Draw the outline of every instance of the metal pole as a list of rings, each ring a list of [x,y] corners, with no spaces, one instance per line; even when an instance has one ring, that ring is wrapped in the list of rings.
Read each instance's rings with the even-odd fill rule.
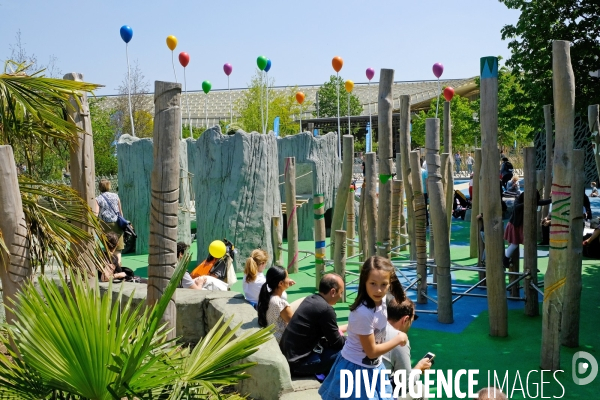
[[[337,77],[336,81],[337,95],[337,107],[338,127],[338,158],[341,162],[341,133],[340,116],[340,112],[339,91],[339,73],[336,72],[336,77]]]
[[[230,124],[232,124],[232,101],[230,89],[230,78],[228,74],[228,90],[230,102]]]
[[[205,129],[208,129],[208,125],[207,110],[207,98],[208,94],[205,94]]]
[[[188,113],[188,124],[190,132],[189,138],[193,138],[192,128],[191,121],[191,117],[189,105],[189,97],[187,94],[186,72],[186,69],[184,66],[184,84],[186,100],[186,105]]]
[[[368,93],[367,98],[369,106],[369,126],[370,131],[369,142],[367,151],[372,151],[372,141],[373,135],[371,107],[370,94],[370,81],[369,79],[368,86]]]
[[[350,94],[348,91],[347,95],[348,99],[348,134],[352,134],[351,131],[350,113]]]
[[[269,110],[269,85],[268,72],[265,72],[267,82],[266,83],[266,110],[265,129],[265,133],[268,132],[269,120],[268,122]]]
[[[126,55],[128,74],[128,92],[129,112],[130,116],[131,128],[132,136],[136,137],[135,136],[134,124],[133,117],[131,99],[131,95],[130,74],[130,68],[128,56],[128,44],[126,44]]]

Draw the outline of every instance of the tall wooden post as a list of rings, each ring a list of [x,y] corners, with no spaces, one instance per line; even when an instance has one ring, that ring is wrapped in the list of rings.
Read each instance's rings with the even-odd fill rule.
[[[278,266],[283,267],[282,250],[282,232],[280,220],[280,216],[272,216],[271,219],[271,235],[273,251],[273,264]]]
[[[443,153],[440,157],[441,161],[441,167],[442,181],[444,188],[445,197],[446,201],[446,212],[447,224],[449,231],[449,235],[450,235],[452,220],[453,205],[454,199],[453,184],[452,159],[453,159],[452,155],[447,153]],[[448,182],[452,182],[452,188],[448,187]]]
[[[366,238],[367,246],[363,250],[365,260],[376,254],[376,237],[377,215],[377,188],[376,161],[376,154],[371,152],[366,154],[365,161],[365,201],[364,208],[367,225],[367,231]]]
[[[410,95],[400,95],[400,126],[399,124],[400,147],[402,166],[402,173],[404,184],[407,212],[407,228],[410,244],[410,260],[416,260],[415,220],[413,201],[413,186],[416,186],[410,181],[411,172],[409,155],[411,151],[410,120]]]
[[[314,207],[314,219],[315,253],[315,287],[318,289],[320,281],[325,271],[326,241],[325,215],[324,194],[320,193],[314,195],[313,199]]]
[[[497,57],[482,57],[480,63],[481,85],[481,104],[482,158],[480,177],[480,193],[485,193],[486,201],[482,202],[486,248],[486,268],[490,335],[503,337],[508,335],[507,305],[504,272],[501,267],[504,247],[500,187],[498,180],[498,63]]]
[[[354,137],[351,135],[343,135],[343,155],[342,174],[336,195],[331,226],[331,230],[332,234],[330,236],[331,246],[330,255],[332,259],[335,245],[335,236],[333,232],[342,229],[346,204],[352,178],[352,174],[354,154],[354,147],[353,143]]]
[[[286,203],[287,225],[286,227],[287,231],[288,248],[287,269],[288,273],[298,273],[298,227],[297,223],[296,184],[295,157],[286,157],[285,164],[285,193]]]
[[[478,257],[479,253],[478,248],[478,238],[480,234],[479,225],[478,221],[476,217],[480,212],[480,205],[479,178],[481,171],[481,164],[482,160],[481,155],[481,149],[475,149],[474,159],[473,182],[472,196],[471,200],[472,204],[470,230],[470,258]]]
[[[581,196],[581,193],[573,193],[571,189],[571,179],[574,127],[575,79],[571,65],[570,50],[570,41],[553,41],[553,92],[555,116],[555,145],[553,162],[552,203],[550,234],[550,255],[545,280],[543,311],[542,346],[541,357],[541,368],[549,370],[560,370],[560,328],[562,317],[566,276],[566,266],[570,261],[570,255],[567,251],[570,225],[570,205],[572,201],[572,196]]]
[[[571,223],[567,253],[568,255],[568,262],[566,268],[566,278],[561,328],[562,332],[561,344],[568,347],[579,347],[579,342],[580,313],[582,285],[582,252],[583,248],[582,243],[583,238],[584,220],[582,212],[577,210],[582,210],[583,206],[584,181],[585,177],[584,170],[584,150],[573,150],[572,175],[572,198],[571,209],[575,211],[570,215]]]
[[[404,211],[405,200],[404,179],[402,169],[401,153],[396,153],[396,179],[400,180],[399,207],[400,205],[399,215],[400,239],[400,243],[403,244],[410,242],[407,236],[407,223]],[[404,251],[408,250],[408,246],[402,246],[400,250]]]
[[[524,217],[523,221],[524,237],[524,257],[523,272],[526,273],[529,271],[530,275],[525,281],[525,295],[526,299],[525,310],[525,314],[529,316],[535,316],[539,315],[539,311],[538,292],[530,285],[533,284],[537,286],[537,226],[540,222],[537,218],[537,192],[532,190],[524,190]],[[524,150],[524,172],[525,186],[531,188],[536,186],[536,179],[537,179],[535,167],[536,151],[535,147],[526,147]]]
[[[552,177],[552,173],[553,147],[554,143],[553,136],[553,129],[551,105],[548,104],[543,106],[545,124],[546,140],[546,164],[544,184],[544,198],[547,199],[551,197]],[[547,217],[549,210],[549,205],[543,206],[543,212],[542,210],[543,217]]]
[[[83,92],[79,94],[79,102],[71,96],[69,101],[73,107],[69,116],[80,130],[76,144],[70,147],[70,158],[71,186],[87,204],[92,210],[95,205],[95,169],[92,127],[87,97],[87,93]],[[88,272],[89,276],[97,276],[93,268],[94,250],[95,245],[93,240],[89,240],[85,242],[74,243],[86,265],[91,269]],[[79,73],[70,73],[65,75],[62,79],[83,82],[83,74]],[[87,231],[91,238],[93,238],[93,230],[90,225],[80,224],[76,224],[80,229]]]
[[[354,203],[355,203],[354,197],[355,193],[354,189],[350,189],[347,199],[346,208],[346,225],[347,239],[349,242],[347,249],[347,256],[353,256],[355,252],[354,250],[355,228],[356,224]]]
[[[600,121],[599,117],[600,113],[599,106],[598,104],[588,106],[588,120],[590,131],[594,139],[594,153],[598,175],[600,178],[600,136],[599,131]],[[598,181],[597,184],[600,184]]]
[[[392,203],[391,207],[392,237],[392,247],[397,249],[393,251],[400,251],[399,247],[401,243],[401,230],[400,221],[403,211],[401,207],[402,203],[402,199],[401,195],[403,190],[403,186],[402,181],[397,179],[392,179]]]
[[[451,235],[451,225],[452,211],[454,196],[454,184],[453,180],[454,162],[452,142],[452,138],[451,107],[451,102],[445,101],[444,105],[443,124],[443,137],[444,153],[448,154],[448,158],[446,162],[449,164],[447,168],[443,168],[446,175],[446,184],[445,188],[446,200],[446,212],[449,236],[450,239]]]
[[[394,74],[394,70],[390,69],[381,69],[380,74],[378,105],[378,144],[379,166],[379,185],[377,239],[377,255],[390,258],[391,226],[391,213],[392,181],[393,149],[392,118],[393,101],[392,94],[392,89]]]
[[[0,145],[0,216],[0,231],[9,252],[8,256],[4,251],[0,249],[0,277],[2,285],[2,293],[7,323],[15,323],[15,315],[7,306],[15,308],[11,301],[17,301],[17,295],[31,278],[33,273],[30,262],[29,244],[25,217],[22,206],[22,201],[17,176],[17,172],[12,147],[7,145]]]
[[[544,192],[544,188],[545,170],[536,170],[536,189],[541,196]],[[537,240],[541,242],[542,238],[541,220],[545,217],[541,206],[537,212],[537,219],[536,223],[537,227],[536,232],[537,230]],[[550,198],[549,196],[545,198]]]
[[[177,248],[179,181],[179,159],[181,124],[181,110],[180,106],[181,84],[176,83],[156,81],[154,94],[155,112],[153,139],[153,147],[154,161],[151,176],[151,202],[148,271],[147,304],[151,307],[160,299],[170,280],[177,263]],[[169,338],[175,338],[176,316],[175,295],[173,295],[161,321],[167,323],[168,329],[172,329]]]
[[[344,282],[345,287],[346,279],[345,275],[346,273],[346,239],[347,241],[346,231],[341,230],[337,230],[335,233],[336,239],[335,243],[334,256],[334,271],[341,277]],[[343,302],[346,302],[346,291],[344,290],[343,298]]]
[[[450,268],[451,264],[450,257],[450,243],[448,233],[446,214],[445,194],[442,186],[441,161],[439,154],[439,119],[435,118],[428,118],[426,121],[426,157],[428,172],[428,190],[430,202],[430,210],[432,225],[432,229],[436,238],[434,243],[437,281],[438,307],[438,322],[443,323],[453,323],[452,292],[452,288]]]
[[[427,293],[427,253],[426,230],[426,207],[422,186],[421,166],[420,161],[420,155],[418,151],[413,151],[410,153],[411,179],[413,186],[413,203],[415,219],[416,252],[417,266],[417,276],[420,280],[417,289],[417,302],[422,304],[427,302],[427,298],[423,295]]]
[[[361,195],[359,201],[359,222],[358,226],[359,232],[359,251],[361,255],[359,259],[361,262],[366,260],[365,254],[367,254],[368,242],[367,238],[368,234],[368,227],[366,213],[366,173],[366,166],[365,169],[365,180],[362,185],[361,191]]]

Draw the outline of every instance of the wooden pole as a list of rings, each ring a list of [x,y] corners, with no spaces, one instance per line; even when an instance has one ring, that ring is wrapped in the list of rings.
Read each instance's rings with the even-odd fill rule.
[[[401,242],[400,220],[402,213],[401,205],[402,203],[402,199],[401,195],[403,187],[402,181],[397,179],[392,179],[392,203],[391,207],[392,237],[392,247],[397,250],[393,250],[396,252],[400,251],[399,247]]]
[[[570,221],[569,217],[572,199],[572,194],[580,197],[582,193],[573,193],[571,189],[574,127],[575,79],[571,65],[570,50],[570,41],[553,41],[553,92],[555,116],[555,145],[553,162],[552,203],[550,234],[550,255],[545,280],[543,311],[541,368],[554,371],[560,369],[560,329],[566,277],[566,265],[571,262],[567,247],[569,237]]]
[[[345,276],[346,272],[346,239],[347,241],[346,231],[341,230],[337,230],[335,233],[336,239],[335,243],[334,256],[334,271],[341,277],[344,282],[344,286],[345,288],[346,278]],[[343,302],[346,302],[346,291],[344,290],[343,298]]]
[[[544,192],[544,188],[545,170],[536,170],[536,189],[540,195]],[[537,230],[537,240],[540,241],[542,240],[542,236],[541,221],[545,216],[543,213],[541,206],[537,212],[537,219],[536,223],[537,227],[536,232]],[[550,197],[545,197],[548,198]]]
[[[396,179],[398,179],[400,183],[399,204],[399,215],[400,241],[401,245],[409,242],[407,235],[407,223],[406,218],[404,213],[405,201],[405,195],[403,175],[402,168],[401,153],[396,153]],[[408,246],[402,246],[400,250],[404,251],[408,250]]]
[[[0,145],[0,216],[0,230],[9,253],[8,255],[0,249],[0,276],[2,287],[3,302],[7,323],[11,324],[15,322],[16,316],[7,306],[14,309],[13,301],[17,301],[17,296],[25,284],[30,281],[33,273],[30,262],[29,242],[27,238],[27,228],[17,176],[17,170],[12,147],[7,145]]]
[[[325,272],[326,240],[325,215],[324,194],[319,193],[314,195],[313,199],[314,207],[314,215],[315,249],[315,288],[318,289],[322,277]]]
[[[498,57],[483,57],[480,62],[481,86],[480,98],[481,103],[482,159],[480,177],[480,194],[485,194],[485,199],[482,203],[486,248],[486,267],[490,336],[504,337],[508,335],[507,303],[504,272],[502,267],[504,244],[500,189],[498,178]]]
[[[582,285],[582,253],[583,249],[582,242],[583,238],[584,220],[582,212],[576,210],[582,210],[583,206],[584,181],[585,177],[584,170],[584,161],[585,157],[583,149],[573,150],[572,177],[572,190],[573,196],[572,198],[571,209],[575,211],[570,215],[571,219],[571,227],[569,235],[569,243],[567,252],[569,261],[566,267],[566,274],[567,280],[565,284],[565,288],[561,328],[562,333],[561,344],[568,347],[579,347],[580,312]]]
[[[471,203],[472,201],[470,231],[470,258],[478,257],[479,253],[478,248],[478,238],[480,235],[479,224],[477,219],[477,215],[480,214],[480,205],[479,178],[481,171],[481,164],[482,160],[481,155],[481,149],[475,149],[474,159],[473,180],[473,185]],[[480,276],[483,274],[481,271]]]
[[[411,151],[410,122],[410,95],[400,95],[400,126],[399,124],[400,147],[402,166],[402,173],[406,198],[407,216],[407,229],[410,245],[409,247],[411,260],[416,260],[415,220],[413,201],[413,185],[410,179],[411,173],[409,155]]]
[[[415,215],[416,256],[417,260],[417,275],[420,279],[417,289],[417,302],[422,304],[427,303],[427,299],[424,294],[427,294],[427,255],[425,201],[422,189],[422,181],[420,159],[420,155],[418,151],[413,151],[410,153],[411,179],[413,186],[413,204]]]
[[[271,219],[271,235],[273,251],[273,264],[278,266],[283,267],[282,250],[282,231],[279,216],[272,216]]]
[[[354,197],[355,193],[354,189],[350,189],[348,193],[347,201],[346,206],[346,228],[348,244],[347,251],[348,256],[353,256],[355,253],[354,249],[355,243],[355,228],[356,224],[355,215],[354,203],[355,203]]]
[[[376,187],[377,183],[376,166],[376,154],[372,152],[366,154],[365,161],[365,202],[364,209],[367,223],[366,246],[363,250],[365,260],[374,255],[376,255],[376,236],[377,214],[377,194]]]
[[[531,284],[537,285],[537,226],[540,225],[537,215],[537,191],[529,190],[524,190],[524,217],[523,221],[524,235],[524,258],[523,271],[530,274],[525,281],[525,295],[526,299],[525,310],[525,314],[529,316],[535,316],[539,315],[539,310],[538,293]],[[537,172],[535,168],[536,152],[535,147],[526,147],[524,150],[524,176],[526,188],[532,188],[537,186]]]
[[[295,161],[295,157],[286,157],[285,162],[285,195],[286,203],[287,225],[286,227],[287,231],[288,251],[287,268],[288,273],[298,273],[298,231],[297,216],[296,193],[296,182]]]
[[[598,175],[600,178],[600,136],[599,131],[600,121],[599,117],[600,113],[599,108],[600,106],[597,104],[588,106],[588,120],[590,131],[594,139],[594,153]],[[595,183],[600,184],[600,181]]]
[[[452,142],[451,106],[451,102],[445,100],[443,114],[443,137],[444,153],[449,154],[446,163],[448,163],[447,167],[442,169],[446,175],[445,179],[446,183],[445,189],[446,201],[446,208],[447,224],[450,239],[451,235],[452,210],[454,197],[454,184],[453,180],[454,162]]]
[[[368,247],[368,242],[367,238],[368,234],[368,227],[367,222],[365,201],[366,195],[366,179],[362,185],[360,198],[359,203],[359,251],[361,255],[358,259],[362,262],[366,260],[365,254]],[[366,168],[365,170],[365,178],[366,176]]]
[[[428,190],[430,202],[430,209],[432,225],[432,230],[436,238],[434,245],[436,258],[435,257],[437,280],[438,308],[438,322],[443,323],[453,323],[452,293],[452,288],[450,268],[451,264],[450,257],[450,243],[448,233],[446,214],[445,194],[442,186],[441,161],[439,154],[439,126],[440,120],[436,118],[428,118],[426,121],[426,157],[428,172]]]
[[[353,154],[354,148],[353,142],[354,138],[352,135],[343,135],[343,155],[342,174],[336,195],[331,226],[331,230],[332,234],[330,236],[331,246],[330,255],[332,259],[335,245],[335,236],[333,232],[342,229],[346,204],[352,178],[352,174],[354,153]]]
[[[179,188],[179,158],[181,127],[181,110],[180,106],[181,84],[176,83],[156,81],[154,96],[155,108],[154,129],[153,133],[154,161],[151,176],[151,202],[148,271],[147,302],[148,306],[153,306],[161,297],[169,282],[177,264],[177,242],[178,220]],[[169,339],[175,339],[176,317],[176,300],[174,294],[168,305],[161,322],[167,322],[167,328],[172,330],[168,335]]]
[[[546,164],[544,184],[544,198],[547,199],[551,197],[552,176],[553,146],[554,142],[553,137],[553,129],[551,105],[543,105],[546,137]],[[549,214],[549,205],[543,206],[543,210],[542,212],[544,218]]]
[[[378,101],[378,144],[379,166],[379,185],[377,236],[377,255],[388,258],[390,257],[391,227],[391,215],[392,181],[393,149],[392,116],[393,105],[392,90],[394,75],[394,70],[382,68],[380,72],[379,92]]]
[[[69,111],[69,116],[80,130],[76,144],[70,147],[70,158],[71,186],[87,204],[92,210],[95,206],[95,169],[92,127],[87,97],[87,93],[83,92],[79,94],[79,103],[72,95],[69,100],[73,108]],[[73,244],[89,269],[88,276],[93,277],[97,276],[94,266],[94,250],[95,244],[93,240],[89,240],[84,242],[77,242]],[[63,79],[72,81],[83,82],[83,74],[79,73],[71,73],[64,75]],[[75,224],[81,229],[85,231],[93,238],[94,232],[90,225],[84,224]]]

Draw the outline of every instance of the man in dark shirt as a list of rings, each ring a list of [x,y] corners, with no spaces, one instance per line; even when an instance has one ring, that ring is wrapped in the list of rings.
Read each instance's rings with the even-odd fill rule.
[[[344,283],[340,276],[333,274],[325,274],[320,282],[319,293],[309,296],[303,301],[295,312],[284,332],[280,341],[280,348],[289,363],[291,374],[295,376],[311,376],[317,374],[328,374],[345,342],[345,338],[341,333],[337,323],[337,318],[333,306],[341,299],[344,289]]]

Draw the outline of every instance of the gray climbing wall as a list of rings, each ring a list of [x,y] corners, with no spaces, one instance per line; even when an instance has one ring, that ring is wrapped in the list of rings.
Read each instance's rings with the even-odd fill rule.
[[[275,136],[239,131],[233,135],[222,135],[219,127],[215,126],[203,133],[197,141],[187,139],[189,167],[194,179],[192,187],[195,192],[195,206],[196,210],[198,262],[208,255],[208,246],[212,240],[226,238],[234,243],[238,251],[235,261],[236,271],[243,270],[244,261],[255,248],[264,248],[272,258],[271,231],[271,216],[281,216],[281,200],[277,189],[279,173],[277,155],[277,145]]]
[[[150,212],[150,178],[153,165],[153,141],[149,138],[140,139],[126,134],[120,137],[117,147],[119,194],[125,218],[131,221],[138,236],[136,242],[136,254],[148,254]],[[190,190],[191,180],[187,178],[188,165],[187,146],[185,141],[180,141],[180,176],[174,178],[180,181],[180,195],[178,241],[183,241],[187,244],[191,244],[190,223]]]
[[[314,224],[313,195],[317,193],[324,193],[325,210],[332,208],[334,204],[334,198],[341,176],[341,165],[337,157],[337,134],[332,132],[322,136],[314,137],[309,131],[277,139],[279,170],[279,176],[284,174],[285,162],[285,157],[296,157],[296,174],[297,178],[312,170],[312,174],[298,179],[297,180],[297,196],[309,198],[308,202],[297,209],[299,240],[304,241],[314,241]],[[281,202],[285,202],[284,185],[279,185]],[[278,181],[283,182],[283,176]]]

